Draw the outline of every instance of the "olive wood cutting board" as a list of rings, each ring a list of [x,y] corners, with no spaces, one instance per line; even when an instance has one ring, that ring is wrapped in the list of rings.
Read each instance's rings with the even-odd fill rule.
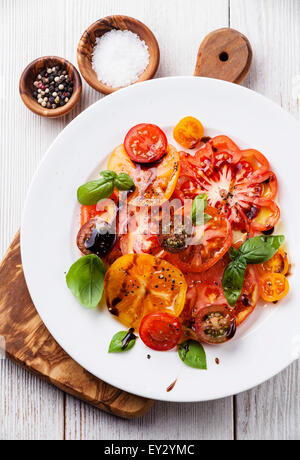
[[[85,370],[70,357],[57,343],[46,328],[38,314],[34,306],[27,288],[22,268],[20,248],[20,233],[18,232],[10,246],[0,266],[0,339],[4,337],[6,349],[6,356],[23,367],[64,391],[103,410],[124,418],[135,418],[143,415],[154,405],[152,400],[137,396],[118,389],[100,380]],[[250,44],[246,37],[232,29],[219,29],[209,34],[202,42],[199,49],[195,71],[195,75],[216,78],[238,83],[244,79],[248,72],[251,64],[252,52]]]
[[[20,233],[18,232],[10,246],[0,266],[0,335],[5,338],[6,356],[35,374],[66,392],[83,400],[103,410],[125,418],[134,418],[145,414],[153,404],[152,400],[133,395],[118,389],[96,378],[71,359],[57,343],[46,328],[38,314],[34,306],[27,288],[22,268],[20,249]]]

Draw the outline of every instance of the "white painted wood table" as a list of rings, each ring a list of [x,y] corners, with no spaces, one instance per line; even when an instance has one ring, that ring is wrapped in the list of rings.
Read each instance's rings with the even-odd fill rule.
[[[97,19],[110,14],[127,14],[143,21],[153,30],[159,42],[161,53],[161,62],[157,77],[193,74],[198,46],[208,32],[220,27],[231,26],[246,34],[253,46],[254,61],[245,85],[267,96],[298,117],[300,109],[300,1],[296,0],[50,0],[0,0],[0,98],[1,120],[0,143],[0,256],[3,256],[8,245],[19,227],[24,200],[33,174],[49,145],[66,124],[88,106],[103,97],[84,83],[82,100],[72,114],[63,119],[51,120],[39,118],[27,110],[18,96],[18,81],[21,72],[28,62],[40,56],[53,54],[65,57],[76,64],[76,50],[78,41],[85,28]],[[126,421],[104,413],[72,398],[34,377],[7,360],[0,360],[0,439],[169,439],[300,439],[300,420],[299,363],[295,363],[279,375],[262,385],[237,396],[211,402],[190,404],[174,404],[157,402],[147,415],[135,421]],[[298,76],[298,94],[293,88],[293,79]]]

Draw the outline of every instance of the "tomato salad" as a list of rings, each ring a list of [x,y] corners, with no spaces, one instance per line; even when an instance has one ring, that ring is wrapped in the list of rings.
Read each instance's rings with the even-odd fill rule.
[[[125,137],[124,142],[111,153],[106,170],[100,172],[100,178],[80,186],[76,195],[81,206],[81,225],[76,242],[83,256],[72,265],[67,275],[67,285],[82,304],[89,308],[96,308],[104,292],[107,309],[130,331],[124,330],[114,335],[109,346],[109,352],[120,352],[128,350],[134,345],[138,334],[143,343],[152,350],[166,351],[177,347],[181,359],[191,367],[206,368],[205,352],[201,344],[221,344],[234,337],[236,330],[256,308],[259,299],[273,304],[285,297],[289,289],[287,277],[289,269],[288,256],[283,247],[284,235],[274,235],[274,228],[280,217],[280,210],[276,201],[277,191],[277,178],[265,156],[255,149],[243,150],[227,136],[205,137],[203,125],[195,117],[184,117],[174,129],[173,138],[182,147],[180,151],[169,143],[164,132],[154,124],[142,123],[131,128]]]

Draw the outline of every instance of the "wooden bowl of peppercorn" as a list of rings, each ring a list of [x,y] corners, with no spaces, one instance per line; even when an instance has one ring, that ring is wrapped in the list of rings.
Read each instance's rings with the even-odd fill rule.
[[[54,56],[45,56],[32,61],[24,70],[20,78],[19,87],[20,95],[25,105],[33,112],[38,115],[50,118],[57,118],[65,115],[73,109],[80,99],[82,88],[81,78],[76,68],[68,61],[62,58]]]

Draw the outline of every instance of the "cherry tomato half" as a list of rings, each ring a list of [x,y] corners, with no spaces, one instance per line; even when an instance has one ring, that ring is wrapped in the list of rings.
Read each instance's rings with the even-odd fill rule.
[[[262,299],[268,302],[275,302],[280,300],[288,294],[289,288],[289,284],[287,278],[283,274],[279,273],[270,273],[263,275],[260,279],[260,292]]]
[[[195,117],[188,116],[179,121],[179,122],[175,127],[173,133],[174,139],[183,147],[188,149],[192,149],[199,146],[202,138],[204,134],[204,130],[203,126],[198,119],[194,118]]]
[[[226,305],[211,305],[201,309],[198,313],[195,319],[195,328],[200,340],[206,343],[217,344],[225,342],[231,339],[235,335],[236,329],[236,321],[234,316]]]
[[[167,152],[167,138],[163,131],[157,126],[153,124],[142,123],[137,125],[130,129],[125,138],[124,145],[126,152],[132,161],[139,163],[150,163],[159,160]]]
[[[281,247],[274,255],[273,257],[266,262],[262,264],[258,264],[256,268],[258,269],[259,274],[263,275],[269,273],[280,273],[284,275],[288,272],[289,266],[289,264],[287,254]]]
[[[112,250],[116,242],[116,234],[112,226],[100,217],[96,217],[91,219],[81,227],[78,233],[77,238],[77,245],[80,251],[84,254],[94,254],[100,257],[104,257],[109,254]]]
[[[165,312],[159,312],[155,313],[150,313],[143,318],[139,329],[139,334],[141,339],[145,345],[154,350],[161,351],[166,351],[175,347],[179,342],[181,335],[181,325],[177,317]]]

